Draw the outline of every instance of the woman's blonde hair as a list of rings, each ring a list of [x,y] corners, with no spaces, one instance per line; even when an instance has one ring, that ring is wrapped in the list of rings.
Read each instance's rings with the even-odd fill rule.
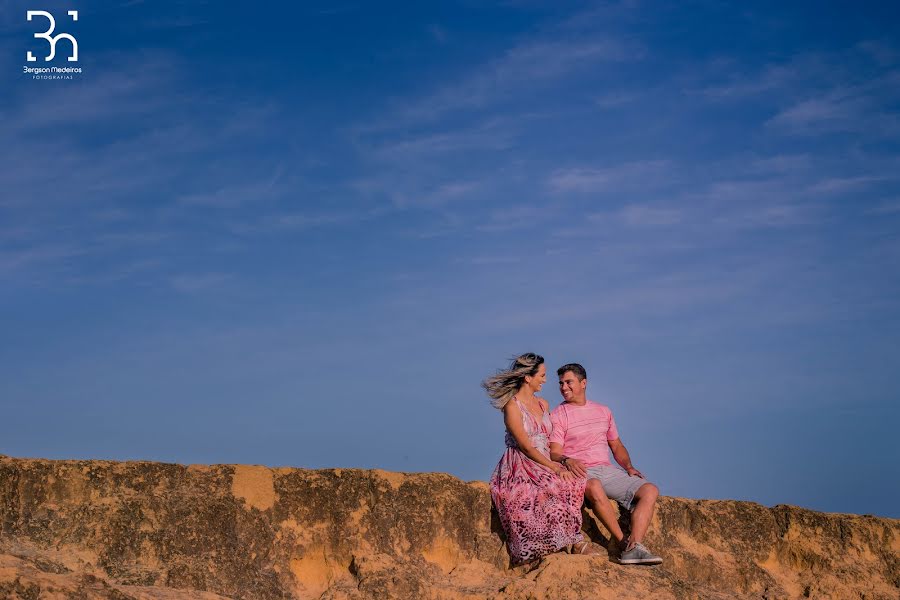
[[[498,371],[496,374],[484,380],[481,385],[492,399],[490,404],[498,409],[502,409],[524,384],[526,376],[534,376],[538,372],[540,365],[544,363],[544,357],[534,353],[525,353],[513,359],[508,369]]]

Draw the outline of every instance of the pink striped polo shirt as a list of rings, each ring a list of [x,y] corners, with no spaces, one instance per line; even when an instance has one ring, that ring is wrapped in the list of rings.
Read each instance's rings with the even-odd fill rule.
[[[563,455],[581,460],[587,466],[610,465],[608,440],[616,440],[619,436],[613,416],[609,408],[593,401],[587,400],[583,407],[564,402],[553,410],[550,415],[553,428],[548,442],[563,444]]]

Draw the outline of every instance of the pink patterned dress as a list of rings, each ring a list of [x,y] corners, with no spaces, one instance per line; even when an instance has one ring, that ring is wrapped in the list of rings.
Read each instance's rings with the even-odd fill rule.
[[[560,550],[584,539],[580,531],[582,522],[581,509],[586,482],[582,479],[565,481],[548,469],[527,457],[519,448],[513,436],[507,430],[505,438],[507,448],[492,475],[490,483],[492,498],[507,537],[508,548],[514,564],[523,563]],[[548,438],[552,427],[548,413],[544,412],[540,422],[514,397],[522,413],[525,430],[533,446],[549,458]]]

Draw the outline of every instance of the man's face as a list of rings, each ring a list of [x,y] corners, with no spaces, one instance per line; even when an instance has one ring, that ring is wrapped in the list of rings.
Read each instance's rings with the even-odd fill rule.
[[[560,376],[559,381],[559,390],[565,401],[579,400],[584,399],[587,380],[579,380],[577,376],[571,371],[567,371]]]

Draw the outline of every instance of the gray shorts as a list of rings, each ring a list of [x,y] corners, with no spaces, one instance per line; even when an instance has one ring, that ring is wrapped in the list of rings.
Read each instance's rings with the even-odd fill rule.
[[[629,476],[625,470],[609,465],[601,465],[586,468],[588,479],[595,479],[599,480],[608,498],[614,500],[624,509],[631,510],[635,494],[640,487],[649,482],[641,477]]]

